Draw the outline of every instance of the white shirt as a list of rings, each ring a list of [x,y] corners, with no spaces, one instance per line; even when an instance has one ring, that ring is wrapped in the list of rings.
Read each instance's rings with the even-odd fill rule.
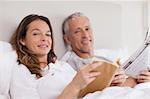
[[[38,79],[36,78],[35,74],[31,74],[27,67],[21,64],[21,65],[16,66],[16,68],[14,68],[10,91],[12,99],[55,99],[63,90],[72,80],[76,73],[68,64],[64,62],[56,61],[56,63],[54,64],[50,63],[49,65],[50,67],[48,74]]]
[[[85,59],[81,58],[77,55],[75,55],[77,54],[72,51],[68,51],[62,58],[61,60],[66,62],[70,64],[70,67],[71,65],[73,69],[77,71],[78,71],[80,67],[88,63],[90,63],[91,58],[87,58]]]
[[[126,60],[128,56],[126,55],[128,55],[126,51],[122,50],[119,50],[121,49],[115,51],[113,50],[99,49],[101,50],[94,50],[94,54],[97,59],[95,60],[99,59],[97,60],[103,59],[101,60],[106,60],[112,62],[113,62],[117,59],[115,58],[121,58],[120,62],[121,60],[121,64],[122,63]],[[89,58],[80,58],[76,53],[71,50],[69,51],[67,51],[63,57],[62,56],[61,60],[66,62],[70,64],[74,70],[78,71],[80,67],[88,63],[91,63],[93,61],[93,57]]]

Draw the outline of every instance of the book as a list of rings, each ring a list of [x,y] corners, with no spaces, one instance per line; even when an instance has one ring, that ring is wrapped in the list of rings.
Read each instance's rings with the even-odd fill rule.
[[[96,91],[100,91],[109,86],[110,86],[111,83],[115,75],[115,74],[119,68],[119,65],[115,63],[112,63],[112,61],[103,57],[96,57],[95,59],[94,57],[92,61],[91,59],[91,62],[96,61],[102,62],[101,66],[98,67],[93,70],[94,71],[102,72],[101,73],[101,75],[99,76],[93,81],[83,89],[80,92],[78,98],[79,96],[79,98],[84,96],[88,94],[88,93],[92,93]],[[129,76],[133,77],[134,79],[139,74],[141,70],[149,69],[150,63],[150,33],[148,32],[147,31],[147,35],[144,43],[134,54],[130,56],[128,60],[123,63],[123,65],[121,65],[121,68],[125,70],[125,73]]]
[[[144,44],[132,55],[129,57],[129,59],[122,64],[122,68],[126,71],[125,72],[127,75],[132,77],[136,79],[136,78],[142,70],[149,70],[150,68],[150,34],[148,31],[147,34],[145,38]]]
[[[99,72],[102,74],[99,76],[93,81],[83,89],[80,91],[79,96],[80,97],[82,97],[89,93],[92,93],[96,91],[100,91],[109,86],[110,86],[111,83],[115,75],[115,74],[119,67],[119,65],[114,63],[114,64],[104,60],[102,60],[98,62],[102,62],[101,66],[96,67],[92,72],[97,71],[95,72]]]

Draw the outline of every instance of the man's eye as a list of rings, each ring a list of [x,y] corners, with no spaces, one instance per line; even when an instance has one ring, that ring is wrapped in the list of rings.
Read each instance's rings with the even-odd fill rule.
[[[90,29],[88,28],[84,29],[87,31]]]
[[[76,30],[75,33],[79,33],[80,31],[81,30]]]

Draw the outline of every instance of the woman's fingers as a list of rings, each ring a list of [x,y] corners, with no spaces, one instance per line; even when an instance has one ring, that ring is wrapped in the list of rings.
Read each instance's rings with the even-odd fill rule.
[[[96,79],[96,77],[100,75],[100,72],[93,72],[93,71],[96,67],[101,66],[101,62],[93,62],[95,63],[85,65],[81,67],[74,78],[74,81],[73,81],[76,86],[80,89],[82,89],[94,80]]]
[[[88,76],[87,80],[88,84],[95,80],[99,75],[100,77],[100,72],[92,72],[88,74]]]
[[[88,64],[81,67],[80,70],[83,70],[89,72],[96,68],[97,67],[102,65],[102,62],[93,62],[95,63]]]
[[[89,78],[96,77],[100,75],[100,72],[90,72],[88,75]]]

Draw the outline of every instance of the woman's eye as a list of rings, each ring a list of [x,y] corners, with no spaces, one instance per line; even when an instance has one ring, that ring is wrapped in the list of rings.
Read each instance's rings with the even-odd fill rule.
[[[38,33],[33,33],[33,35],[38,35]]]
[[[35,36],[40,34],[40,32],[38,31],[34,31],[31,33]]]
[[[51,32],[49,30],[46,34],[46,36],[51,36]]]
[[[46,36],[51,36],[51,34],[46,34]]]

